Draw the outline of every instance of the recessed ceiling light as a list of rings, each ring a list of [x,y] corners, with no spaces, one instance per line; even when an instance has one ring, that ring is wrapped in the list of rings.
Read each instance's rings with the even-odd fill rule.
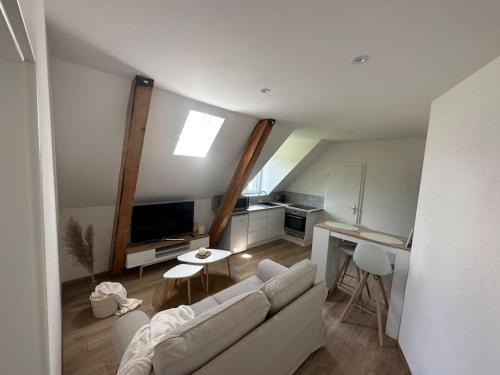
[[[351,63],[354,64],[361,64],[365,63],[369,60],[369,56],[367,55],[359,55],[361,56],[356,56],[356,57],[352,59]]]
[[[270,93],[272,91],[268,88],[262,88],[260,91],[261,93],[266,94]]]

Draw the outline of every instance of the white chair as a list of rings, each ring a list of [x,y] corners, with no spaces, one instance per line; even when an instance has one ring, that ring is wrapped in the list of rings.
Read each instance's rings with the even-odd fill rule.
[[[344,260],[337,274],[336,278],[332,287],[329,292],[329,296],[333,293],[336,288],[344,286],[344,280],[345,276],[358,279],[358,284],[361,280],[361,273],[360,268],[356,266],[356,270],[357,276],[353,276],[347,272],[351,261],[353,258],[355,246],[355,243],[351,243],[347,241],[343,241],[340,246],[340,251],[344,257]],[[367,283],[366,287],[368,295],[371,299],[371,294]],[[345,284],[349,287],[355,289],[349,285]]]
[[[376,305],[379,342],[380,346],[383,346],[382,311],[381,298],[383,298],[386,306],[388,307],[388,302],[384,286],[381,277],[392,273],[392,267],[387,253],[382,249],[375,245],[365,243],[361,243],[356,246],[353,257],[354,263],[363,271],[363,276],[341,316],[340,320],[343,321],[353,306],[361,296],[363,288],[367,285],[368,277],[372,274],[375,281],[378,286],[378,290],[375,294],[376,298]]]

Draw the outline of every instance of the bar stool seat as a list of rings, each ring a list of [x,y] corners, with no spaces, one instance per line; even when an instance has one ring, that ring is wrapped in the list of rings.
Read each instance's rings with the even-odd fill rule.
[[[377,320],[379,340],[379,345],[383,346],[382,312],[381,299],[383,299],[387,307],[388,302],[384,286],[381,277],[387,275],[392,274],[392,267],[387,253],[382,249],[376,245],[365,243],[359,243],[354,250],[353,260],[357,267],[363,271],[363,276],[354,292],[341,316],[340,320],[344,321],[354,304],[358,301],[365,286],[367,285],[368,278],[371,274],[378,288],[377,292],[375,293],[376,299]]]

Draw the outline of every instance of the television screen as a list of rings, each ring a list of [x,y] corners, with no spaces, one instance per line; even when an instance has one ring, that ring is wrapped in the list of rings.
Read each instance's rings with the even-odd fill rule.
[[[133,207],[131,223],[130,240],[131,243],[160,240],[164,238],[171,238],[181,234],[192,233],[193,229],[194,205],[194,201],[186,201],[184,202],[178,202],[136,205]]]

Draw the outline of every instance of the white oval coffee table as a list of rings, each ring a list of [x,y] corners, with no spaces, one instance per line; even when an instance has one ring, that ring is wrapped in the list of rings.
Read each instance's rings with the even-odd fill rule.
[[[177,257],[178,261],[195,265],[202,265],[205,270],[206,276],[206,280],[205,285],[207,294],[209,290],[209,264],[226,259],[227,263],[229,277],[231,278],[231,271],[230,267],[229,258],[232,253],[230,251],[215,249],[206,249],[211,252],[210,256],[203,259],[196,257],[198,250],[194,250],[183,254]]]
[[[190,306],[191,302],[191,296],[190,279],[203,270],[204,266],[200,265],[186,264],[181,264],[173,267],[164,273],[163,276],[164,279],[175,279],[176,281],[182,279],[187,279],[188,303]],[[204,275],[200,274],[202,282],[203,286],[203,276]]]

